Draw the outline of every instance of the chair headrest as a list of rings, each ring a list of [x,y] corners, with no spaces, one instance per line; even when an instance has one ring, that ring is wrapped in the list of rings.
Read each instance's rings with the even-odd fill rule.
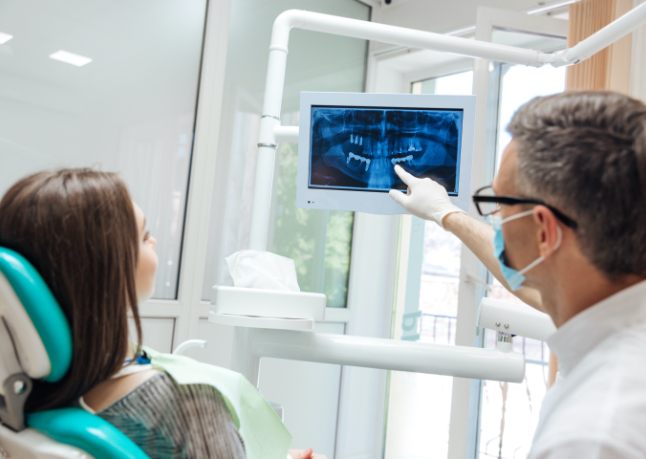
[[[49,382],[55,382],[61,379],[69,369],[72,356],[72,337],[69,325],[58,303],[40,275],[24,257],[12,250],[0,246],[0,321],[0,335],[8,334],[14,349],[2,347],[0,353],[14,352],[24,372],[32,379],[43,379]]]

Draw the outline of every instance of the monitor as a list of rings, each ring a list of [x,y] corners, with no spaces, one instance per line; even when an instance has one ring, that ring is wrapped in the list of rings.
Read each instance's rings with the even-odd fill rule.
[[[300,113],[297,186],[297,205],[302,208],[348,210],[385,214],[405,213],[404,209],[387,195],[390,189],[406,190],[406,186],[393,171],[397,163],[416,177],[430,177],[443,185],[456,205],[467,210],[470,202],[470,173],[473,143],[475,100],[474,96],[446,96],[399,94],[302,92],[300,100]]]

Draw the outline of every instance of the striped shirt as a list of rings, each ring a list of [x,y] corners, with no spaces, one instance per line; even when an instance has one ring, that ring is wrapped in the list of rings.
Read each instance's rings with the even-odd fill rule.
[[[166,372],[160,372],[149,379],[118,401],[96,414],[112,424],[137,444],[151,459],[160,458],[188,458],[241,459],[245,458],[244,446],[222,397],[214,387],[204,384],[177,384]]]

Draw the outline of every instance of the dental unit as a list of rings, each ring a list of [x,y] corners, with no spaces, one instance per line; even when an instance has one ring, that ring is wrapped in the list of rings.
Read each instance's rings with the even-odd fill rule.
[[[261,360],[268,358],[440,375],[481,380],[521,382],[525,376],[525,359],[512,349],[512,338],[517,335],[543,341],[556,330],[549,317],[529,307],[490,298],[480,299],[475,323],[480,334],[484,328],[496,331],[496,348],[420,343],[412,341],[314,332],[315,324],[326,320],[327,300],[325,294],[216,285],[214,298],[208,313],[208,322],[229,328],[233,336],[229,368],[242,374],[254,385],[258,386]],[[555,67],[577,64],[646,23],[646,2],[641,4],[571,48],[551,53],[300,10],[286,10],[275,19],[272,32],[257,146],[257,158],[249,248],[261,252],[268,249],[277,146],[281,143],[298,143],[303,133],[299,126],[282,126],[281,116],[290,33],[296,29],[388,43],[409,48],[433,50],[501,62],[538,67],[548,64]],[[24,427],[23,410],[31,380],[43,377],[54,382],[65,373],[69,360],[71,336],[61,318],[41,313],[43,324],[31,319],[28,307],[14,307],[14,302],[45,307],[49,304],[42,299],[44,293],[30,284],[20,285],[26,300],[17,297],[0,268],[0,321],[6,329],[13,327],[19,339],[12,343],[9,334],[0,334],[0,365],[0,414],[12,422],[0,426],[0,434]],[[427,138],[415,131],[408,132],[404,140],[387,144],[377,142],[370,133],[352,127],[336,134],[340,140],[338,163],[354,173],[370,176],[376,169],[398,165],[409,169],[424,152],[428,142],[437,143],[439,152],[447,142],[442,136]],[[144,458],[143,452],[118,431],[87,417],[79,418],[79,413],[69,412],[54,424],[79,425],[78,434],[83,442],[65,449],[37,429],[30,429],[13,447],[20,451],[36,447],[32,457],[121,457]],[[190,349],[207,347],[206,340],[191,339],[176,346],[173,354],[186,354]],[[480,289],[481,280],[472,272],[459,280]],[[12,345],[19,349],[15,354],[6,352]],[[24,381],[11,376],[18,373],[26,375]],[[6,453],[0,445],[0,459]],[[476,111],[472,103],[471,116]]]
[[[253,382],[257,383],[260,358],[269,357],[476,378],[520,382],[525,374],[522,356],[509,352],[510,335],[517,333],[544,338],[554,328],[547,316],[533,311],[515,311],[490,299],[483,300],[479,324],[499,331],[497,350],[461,346],[445,346],[405,342],[386,339],[320,334],[311,331],[313,324],[325,313],[325,296],[320,294],[269,291],[254,292],[249,289],[215,286],[216,294],[209,320],[215,323],[233,326],[235,337],[233,362],[236,370],[242,372]],[[287,10],[275,19],[271,39],[259,138],[250,244],[251,249],[264,251],[267,246],[271,207],[276,147],[279,142],[296,142],[299,134],[298,126],[283,126],[280,121],[289,39],[292,29],[299,29],[383,42],[411,48],[430,49],[497,61],[538,67],[548,64],[556,67],[578,63],[629,33],[646,21],[646,4],[642,4],[571,48],[552,53],[547,53],[516,47],[305,11]],[[361,134],[351,133],[346,143],[350,146],[345,161],[368,171],[375,158],[362,153],[368,142]],[[391,152],[389,161],[392,165],[410,161],[420,147],[414,141]],[[300,310],[299,304],[309,305]]]

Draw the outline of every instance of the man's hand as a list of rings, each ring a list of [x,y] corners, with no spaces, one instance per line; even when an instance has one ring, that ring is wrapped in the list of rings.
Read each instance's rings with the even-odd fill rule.
[[[490,226],[470,216],[459,208],[452,204],[446,190],[438,183],[428,178],[420,179],[410,174],[397,164],[395,171],[402,180],[408,187],[407,195],[395,189],[388,191],[391,197],[411,213],[422,218],[435,221],[445,229],[459,238],[484,264],[487,268],[505,287],[509,289],[493,251],[493,240],[494,232]],[[524,287],[512,293],[529,305],[543,311],[542,299],[538,291],[529,287]]]
[[[397,190],[390,190],[389,195],[410,213],[424,219],[433,220],[441,226],[443,226],[442,220],[448,215],[455,212],[463,212],[463,210],[452,204],[447,192],[443,186],[429,178],[420,179],[407,172],[401,166],[395,165],[395,171],[398,176],[408,187],[407,195]]]

